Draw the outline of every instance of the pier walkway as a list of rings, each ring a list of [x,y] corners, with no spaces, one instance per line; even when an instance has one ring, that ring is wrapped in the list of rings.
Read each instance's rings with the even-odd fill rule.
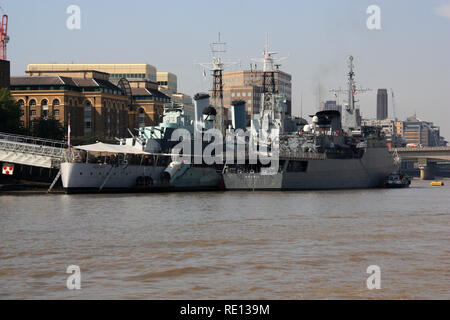
[[[16,135],[4,133],[0,133],[0,162],[5,162],[45,168],[59,168],[60,164],[64,157],[65,145],[65,141],[59,141],[32,137],[28,136]]]

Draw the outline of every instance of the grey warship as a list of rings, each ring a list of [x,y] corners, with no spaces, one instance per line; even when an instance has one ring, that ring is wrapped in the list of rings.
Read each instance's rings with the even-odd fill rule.
[[[287,107],[283,102],[283,97],[279,95],[273,87],[264,88],[262,103],[259,114],[254,116],[251,122],[251,134],[247,142],[247,148],[258,139],[265,139],[256,133],[259,129],[268,132],[276,132],[278,137],[275,146],[274,141],[265,141],[272,146],[269,152],[278,154],[278,167],[274,169],[259,161],[252,163],[247,157],[244,164],[226,163],[223,170],[224,185],[227,190],[309,190],[332,189],[372,188],[382,186],[384,180],[389,174],[398,170],[399,163],[389,151],[385,138],[377,127],[361,127],[359,108],[355,107],[355,94],[357,90],[354,78],[353,56],[349,60],[348,85],[348,103],[344,105],[342,112],[332,110],[328,111],[321,111],[311,116],[312,124],[293,124],[291,119],[285,119],[283,109]],[[270,78],[274,76],[269,70],[264,75],[266,83],[273,83]]]

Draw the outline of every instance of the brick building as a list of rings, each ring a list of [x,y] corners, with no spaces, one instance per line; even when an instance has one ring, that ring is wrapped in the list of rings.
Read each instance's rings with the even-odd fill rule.
[[[40,76],[11,77],[11,94],[22,107],[22,123],[25,128],[29,128],[31,121],[41,118],[52,117],[60,121],[61,125],[66,129],[70,114],[71,126],[71,134],[74,141],[92,137],[102,137],[110,139],[127,135],[128,121],[128,98],[120,88],[108,81],[109,75],[103,72],[82,70],[84,71],[66,71],[62,72],[52,71]]]
[[[223,79],[223,99],[225,108],[230,108],[233,100],[243,100],[246,104],[246,113],[249,115],[259,112],[259,108],[261,103],[261,98],[263,90],[263,77],[264,71],[260,70],[239,70],[241,71],[224,72],[222,77]],[[292,76],[282,71],[278,70],[274,71],[275,89],[280,93],[286,96],[288,107],[287,114],[291,116],[291,110],[292,96],[291,94],[292,86],[291,82]]]

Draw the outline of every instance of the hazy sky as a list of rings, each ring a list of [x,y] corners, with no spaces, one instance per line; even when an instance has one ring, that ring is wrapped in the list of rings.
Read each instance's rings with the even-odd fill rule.
[[[169,71],[177,74],[179,91],[192,95],[210,88],[210,81],[203,80],[202,69],[194,63],[210,61],[209,43],[217,39],[217,33],[221,32],[223,41],[227,42],[226,60],[241,61],[243,67],[248,68],[250,57],[262,57],[266,31],[270,37],[270,47],[282,57],[288,56],[281,69],[293,75],[293,112],[300,115],[300,96],[303,95],[303,114],[316,112],[317,108],[317,93],[320,86],[323,100],[335,98],[328,89],[346,86],[347,56],[353,54],[358,85],[374,90],[359,96],[362,115],[368,119],[376,116],[376,88],[394,89],[397,116],[402,120],[415,112],[418,117],[441,126],[441,134],[450,139],[450,22],[450,0],[306,0],[302,1],[228,0],[173,0],[169,1],[63,0],[2,0],[0,6],[9,16],[9,33],[8,58],[12,64],[12,75],[23,75],[28,63],[149,63],[161,71]],[[81,9],[81,30],[70,30],[66,27],[67,7],[76,3]],[[368,5],[377,4],[381,9],[381,30],[369,30],[366,25]],[[392,116],[392,103],[389,99],[389,115]]]

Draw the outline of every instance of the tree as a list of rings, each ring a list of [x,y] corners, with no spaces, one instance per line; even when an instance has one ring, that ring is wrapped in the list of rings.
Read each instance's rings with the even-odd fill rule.
[[[44,118],[42,117],[32,121],[31,128],[31,135],[37,137],[55,140],[64,140],[65,136],[65,132],[64,129],[59,121],[53,118]]]
[[[0,88],[0,132],[19,134],[24,132],[20,122],[21,114],[21,108],[18,102],[16,102],[12,96],[7,88]]]

